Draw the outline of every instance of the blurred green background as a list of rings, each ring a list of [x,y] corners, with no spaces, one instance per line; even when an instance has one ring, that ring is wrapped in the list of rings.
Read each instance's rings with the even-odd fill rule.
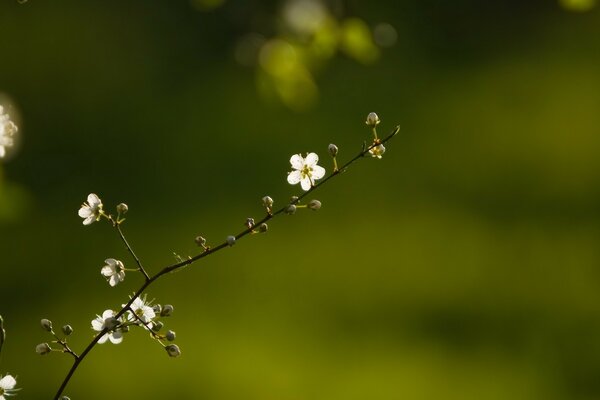
[[[268,234],[253,236],[153,285],[148,297],[176,306],[167,327],[176,331],[183,356],[172,360],[143,332],[129,332],[122,344],[96,346],[66,390],[72,399],[141,398],[281,400],[328,399],[600,399],[600,8],[590,1],[345,1],[317,2],[171,1],[0,1],[0,93],[20,128],[19,145],[0,166],[0,309],[9,335],[0,362],[0,372],[18,375],[21,399],[51,398],[72,362],[66,355],[36,356],[35,345],[49,339],[38,325],[41,317],[75,327],[71,346],[80,352],[91,338],[90,320],[107,308],[117,308],[142,281],[132,272],[117,288],[110,288],[99,274],[104,259],[114,257],[133,264],[108,223],[83,227],[76,211],[89,192],[99,193],[109,211],[122,200],[131,208],[123,230],[151,273],[174,261],[173,252],[184,257],[198,252],[192,238],[201,233],[213,244],[242,229],[246,216],[261,217],[260,198],[269,193],[279,206],[300,189],[285,182],[291,154],[316,150],[328,170],[327,144],[337,143],[342,163],[356,152],[369,134],[363,119],[373,110],[382,118],[381,134],[401,123],[403,132],[390,143],[382,160],[366,159],[315,194],[324,204],[319,213],[303,212],[273,220]]]

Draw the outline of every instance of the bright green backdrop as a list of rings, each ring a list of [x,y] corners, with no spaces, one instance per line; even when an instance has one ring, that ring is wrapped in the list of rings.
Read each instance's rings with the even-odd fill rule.
[[[124,200],[131,207],[124,230],[150,272],[197,251],[192,238],[201,233],[213,244],[240,230],[247,216],[261,217],[260,198],[269,193],[279,205],[300,189],[285,183],[291,154],[316,150],[329,170],[326,148],[332,141],[340,147],[340,162],[355,154],[369,134],[363,120],[370,110],[380,113],[382,133],[401,123],[403,132],[390,143],[382,160],[366,159],[315,194],[324,204],[319,213],[301,212],[274,220],[267,235],[257,235],[157,283],[148,294],[158,302],[175,304],[175,313],[166,325],[176,331],[183,356],[171,360],[145,333],[131,332],[120,346],[105,344],[94,349],[66,390],[72,399],[149,398],[232,400],[433,399],[595,399],[600,395],[600,7],[584,13],[567,11],[554,1],[345,1],[345,16],[357,16],[370,26],[390,22],[399,34],[395,46],[383,49],[377,63],[366,65],[340,54],[314,70],[320,98],[312,107],[297,111],[262,95],[255,68],[240,66],[233,56],[237,38],[255,30],[268,37],[276,32],[278,2],[231,1],[207,13],[183,1],[2,1],[0,5],[0,91],[11,98],[20,117],[21,148],[0,167],[0,307],[8,332],[0,372],[18,375],[21,399],[50,399],[71,363],[66,355],[36,356],[35,344],[49,339],[38,325],[41,317],[75,327],[71,345],[79,352],[91,338],[90,320],[106,308],[117,308],[141,282],[133,273],[118,287],[110,289],[98,273],[105,259],[112,256],[133,264],[107,223],[83,227],[76,211],[89,192],[99,193],[108,208]]]

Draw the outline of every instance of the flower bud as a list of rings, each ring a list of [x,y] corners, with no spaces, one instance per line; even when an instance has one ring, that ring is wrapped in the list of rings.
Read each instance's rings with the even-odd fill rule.
[[[130,329],[129,325],[122,325],[120,328],[120,330],[124,333],[129,332],[130,330]]]
[[[380,123],[380,120],[378,116],[375,112],[370,112],[372,113],[369,113],[366,120],[366,124],[372,127],[374,127]]]
[[[151,326],[152,331],[157,332],[159,332],[164,326],[164,324],[160,321],[156,321],[152,323],[152,328]]]
[[[334,144],[329,144],[328,149],[329,153],[332,157],[336,157],[338,153],[338,147]]]
[[[61,329],[65,336],[68,336],[72,334],[73,332],[73,328],[69,325],[64,325]]]
[[[259,232],[264,233],[268,231],[268,225],[266,223],[262,223],[259,227]]]
[[[297,196],[292,196],[290,199],[290,203],[296,204],[295,203],[298,201],[299,197]]]
[[[45,330],[49,332],[53,331],[52,330],[52,323],[50,320],[46,319],[42,319],[40,323],[41,323],[41,327]]]
[[[245,221],[245,226],[249,227],[247,228],[252,228],[255,224],[255,220],[252,218],[247,218],[246,223]]]
[[[111,330],[117,327],[120,323],[120,321],[116,318],[114,316],[112,317],[106,318],[104,321],[104,327],[109,330]]]
[[[264,196],[262,199],[263,205],[267,208],[269,209],[273,206],[274,202],[272,198],[268,196]]]
[[[228,235],[230,236],[227,236],[226,241],[229,246],[233,246],[234,245],[236,241],[236,237],[232,235]]]
[[[286,214],[291,215],[295,213],[297,208],[295,205],[291,204],[286,207],[285,212]]]
[[[67,396],[62,396],[60,400],[69,400],[71,399]]]
[[[174,308],[172,305],[168,304],[167,304],[165,305],[164,305],[162,310],[160,314],[162,317],[166,317],[171,316],[174,310]]]
[[[127,204],[123,203],[121,203],[116,206],[116,209],[119,214],[123,214],[127,213],[128,209],[128,208]]]
[[[160,304],[156,304],[152,307],[155,314],[160,314],[162,309],[162,306]]]
[[[176,336],[176,333],[174,331],[170,330],[168,332],[167,330],[165,337],[168,341],[172,341],[175,340]]]
[[[204,247],[206,244],[206,240],[205,238],[201,236],[197,236],[194,240],[197,245],[201,247]]]
[[[40,355],[44,355],[50,353],[52,350],[48,343],[41,343],[36,346],[36,353]]]
[[[177,357],[181,355],[181,352],[178,346],[174,344],[170,344],[165,347],[165,349],[170,357]]]
[[[308,208],[315,211],[319,210],[321,207],[321,203],[319,200],[313,199],[315,200],[311,200],[307,205]]]

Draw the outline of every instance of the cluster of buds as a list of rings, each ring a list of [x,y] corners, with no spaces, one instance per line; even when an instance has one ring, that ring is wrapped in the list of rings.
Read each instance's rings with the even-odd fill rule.
[[[76,357],[76,355],[69,347],[67,343],[67,337],[73,333],[73,328],[67,324],[62,326],[61,330],[62,336],[59,336],[54,330],[52,321],[44,318],[40,322],[41,328],[52,335],[54,340],[38,344],[35,349],[37,354],[41,355],[45,355],[53,351],[58,351],[71,354]],[[60,346],[60,348],[56,346]]]

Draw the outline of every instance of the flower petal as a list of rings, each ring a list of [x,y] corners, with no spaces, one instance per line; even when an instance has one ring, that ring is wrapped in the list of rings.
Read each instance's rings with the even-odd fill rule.
[[[118,277],[117,279],[116,275],[112,275],[109,279],[109,285],[112,287],[116,286],[119,282]]]
[[[83,224],[85,225],[89,225],[95,221],[95,219],[94,215],[92,215],[90,216],[85,219],[84,218]]]
[[[122,331],[118,330],[117,330],[113,332],[109,335],[109,337],[110,341],[114,344],[118,344],[122,342],[123,338],[123,336]]]
[[[296,154],[291,157],[290,161],[292,168],[298,170],[302,169],[305,163],[305,162],[301,155],[300,154]]]
[[[104,343],[108,340],[109,336],[109,334],[104,334],[98,341],[97,343],[99,344],[103,344]]]
[[[102,315],[103,320],[105,320],[114,316],[114,311],[109,309],[108,309],[104,311]]]
[[[93,213],[89,206],[85,205],[79,209],[78,214],[81,218],[86,218],[90,217]]]
[[[315,153],[310,152],[306,157],[304,161],[305,165],[309,166],[309,167],[317,164],[319,159],[318,155]]]
[[[101,204],[101,201],[97,195],[93,193],[92,193],[88,195],[87,200],[87,201],[90,206],[90,207],[95,208]]]
[[[301,186],[304,191],[308,191],[312,186],[312,182],[311,182],[310,178],[306,177],[301,180]]]
[[[102,267],[101,272],[102,275],[106,277],[109,277],[115,274],[117,272],[111,266],[105,265],[107,266]]]
[[[103,330],[104,324],[103,320],[99,315],[98,318],[95,319],[91,321],[92,329],[99,332]]]
[[[301,179],[301,173],[299,170],[295,170],[295,171],[290,172],[287,177],[287,179],[288,183],[293,185],[299,183]]]
[[[6,389],[10,390],[13,389],[16,384],[16,380],[11,375],[7,375],[1,379],[0,380],[0,387],[6,390]]]
[[[325,170],[323,167],[317,165],[313,165],[315,166],[312,166],[312,178],[315,180],[320,179],[324,177],[326,171]]]

